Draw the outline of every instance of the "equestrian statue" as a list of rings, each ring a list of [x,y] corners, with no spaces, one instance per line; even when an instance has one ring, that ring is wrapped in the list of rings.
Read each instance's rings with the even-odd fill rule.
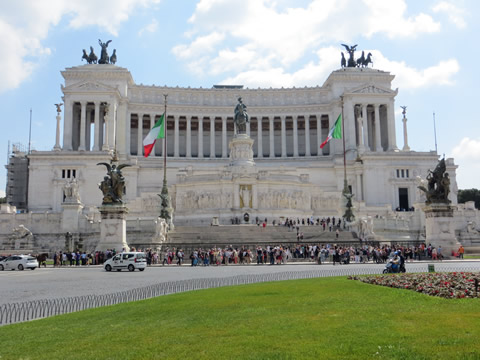
[[[242,98],[240,96],[238,99],[238,103],[235,108],[234,113],[234,122],[236,126],[236,134],[246,134],[246,123],[249,123],[249,117],[247,111],[247,106],[242,102]]]

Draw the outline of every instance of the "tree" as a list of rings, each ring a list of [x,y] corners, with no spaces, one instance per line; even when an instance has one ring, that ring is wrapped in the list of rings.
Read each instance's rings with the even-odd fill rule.
[[[459,190],[458,193],[458,203],[464,203],[468,201],[474,201],[475,203],[475,208],[480,209],[480,190],[478,189],[467,189],[463,190]]]

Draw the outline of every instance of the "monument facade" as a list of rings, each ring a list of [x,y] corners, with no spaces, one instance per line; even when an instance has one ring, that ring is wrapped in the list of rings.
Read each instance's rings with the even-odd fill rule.
[[[103,51],[109,44],[102,41],[101,65],[86,54],[88,64],[66,68],[61,73],[65,81],[61,88],[63,95],[63,119],[57,105],[57,132],[52,135],[52,151],[33,151],[29,156],[28,215],[17,214],[14,224],[24,223],[39,239],[46,238],[53,226],[28,220],[40,214],[61,225],[63,212],[69,208],[68,222],[86,245],[95,247],[104,217],[100,210],[112,197],[108,189],[98,185],[105,175],[98,163],[109,163],[114,151],[120,163],[130,165],[122,170],[122,200],[129,208],[124,215],[126,232],[134,234],[133,241],[146,242],[155,236],[162,199],[158,195],[162,192],[164,140],[159,140],[148,159],[143,156],[143,140],[156,121],[165,112],[164,94],[168,94],[168,106],[165,123],[167,143],[166,151],[167,163],[166,175],[175,225],[210,225],[215,217],[215,224],[231,224],[233,218],[249,213],[249,219],[264,219],[342,217],[344,209],[343,139],[332,139],[324,148],[320,148],[339,114],[343,112],[347,181],[354,196],[350,199],[356,216],[372,216],[376,235],[381,236],[399,226],[398,218],[407,219],[409,232],[420,238],[424,232],[423,194],[418,189],[418,177],[425,179],[438,160],[436,151],[416,152],[408,146],[398,149],[395,125],[395,100],[398,90],[391,87],[394,75],[371,67],[371,53],[354,66],[350,52],[356,50],[348,46],[349,58],[341,68],[332,72],[321,86],[296,88],[265,88],[251,89],[240,86],[216,85],[211,88],[185,88],[136,84],[128,69],[115,65]],[[456,166],[452,159],[445,159],[445,167],[449,174],[451,206],[456,206]],[[75,179],[75,195],[65,202],[65,184]],[[61,227],[62,234],[50,236],[52,242],[64,241],[65,227]],[[12,229],[0,227],[0,237],[7,237]],[[407,131],[405,118],[404,137],[406,143]]]

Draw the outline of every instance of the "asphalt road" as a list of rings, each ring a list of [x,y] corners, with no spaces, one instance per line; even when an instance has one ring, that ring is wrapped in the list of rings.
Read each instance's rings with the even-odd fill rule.
[[[34,270],[14,271],[0,271],[0,304],[21,302],[33,300],[69,297],[96,294],[96,295],[113,293],[165,282],[204,278],[228,277],[237,275],[262,274],[291,271],[299,271],[322,270],[329,276],[344,275],[346,269],[354,271],[360,269],[378,270],[380,274],[384,268],[384,264],[317,265],[313,263],[293,263],[285,265],[239,265],[199,267],[169,265],[164,267],[156,265],[148,268],[143,272],[136,271],[132,272],[125,271],[121,272],[107,272],[100,266],[79,267],[43,268]],[[480,271],[480,261],[454,261],[434,262],[436,271]],[[407,272],[427,272],[427,264],[433,262],[407,263]]]

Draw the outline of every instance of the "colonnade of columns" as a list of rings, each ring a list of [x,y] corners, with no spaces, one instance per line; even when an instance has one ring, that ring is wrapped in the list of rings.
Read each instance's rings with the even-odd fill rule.
[[[325,156],[334,153],[328,146],[322,150],[318,147],[325,139],[337,116],[340,109],[324,114],[278,115],[252,116],[246,132],[255,140],[254,150],[256,158]],[[168,156],[192,158],[217,157],[228,158],[228,139],[233,136],[233,118],[228,116],[200,116],[171,114],[167,118]],[[110,104],[103,101],[80,101],[65,101],[63,145],[63,150],[84,151],[107,151],[113,149],[115,130],[116,103]],[[359,153],[391,151],[396,149],[394,109],[393,102],[382,104],[357,103],[352,100],[347,100],[344,105],[345,139],[348,149],[357,149]],[[143,155],[143,140],[160,115],[154,112],[129,112],[127,116],[126,143],[125,151],[131,155]],[[152,156],[163,155],[164,141],[158,141]],[[60,129],[57,125],[57,139],[60,139]],[[204,124],[208,132],[204,134]],[[204,148],[204,138],[208,143]],[[133,118],[137,119],[136,125]]]
[[[353,111],[355,119],[356,139],[356,143],[359,153],[367,151],[380,152],[394,150],[396,149],[395,126],[393,108],[393,104],[389,103],[385,104],[368,104],[363,103],[354,105]],[[349,114],[353,113],[349,110]]]
[[[313,115],[314,121],[310,115],[281,116],[262,116],[252,117],[247,126],[247,132],[255,141],[255,157],[261,158],[312,156],[311,144],[313,139],[318,149],[312,153],[316,156],[329,155],[318,148],[328,133],[328,125],[322,128],[321,115],[329,117],[329,114]],[[179,157],[214,158],[219,157],[228,158],[228,141],[233,135],[233,118],[228,116],[216,116],[206,117],[190,115],[185,116],[173,114],[168,116],[166,128],[169,145],[167,152],[167,156]],[[136,140],[127,145],[131,155],[143,155],[143,139],[154,124],[159,114],[152,114],[139,112],[129,114],[131,135],[136,133]],[[151,156],[158,156],[163,155],[163,145],[160,149],[157,142],[157,151],[152,152]],[[299,124],[303,125],[304,139],[300,139],[299,130]],[[204,134],[204,124],[209,124],[209,132]],[[209,143],[204,147],[204,138]],[[313,130],[310,125],[312,120],[314,124]],[[287,129],[287,117],[288,123],[291,128]],[[257,129],[252,132],[252,125]],[[287,154],[287,137],[289,141]],[[263,143],[268,140],[268,145]]]
[[[113,149],[114,135],[115,130],[113,125],[115,113],[115,104],[110,105],[106,102],[100,101],[84,101],[86,100],[74,101],[70,100],[65,102],[64,107],[64,122],[63,145],[63,150],[86,151],[107,151]],[[60,139],[60,128],[58,125],[56,131],[56,138]],[[93,123],[93,144],[91,144],[91,126]],[[57,139],[56,147],[59,146]]]

